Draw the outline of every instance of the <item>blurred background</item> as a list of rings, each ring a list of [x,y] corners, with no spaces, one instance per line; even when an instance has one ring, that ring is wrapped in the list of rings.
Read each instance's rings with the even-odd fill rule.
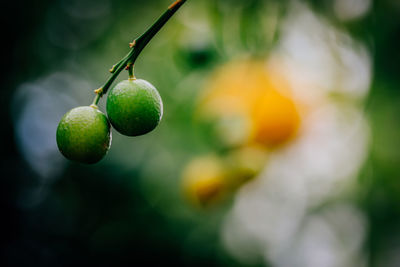
[[[121,135],[114,130],[111,150],[99,164],[85,165],[69,162],[58,151],[55,138],[57,125],[63,114],[74,107],[91,104],[94,93],[109,77],[108,69],[128,52],[128,43],[147,29],[172,1],[98,0],[8,1],[1,17],[3,28],[3,50],[1,103],[2,123],[0,266],[165,266],[274,266],[283,267],[400,266],[400,49],[400,2],[396,0],[247,0],[188,0],[145,49],[135,64],[135,76],[149,81],[158,89],[164,102],[164,116],[160,125],[150,134],[133,138]],[[105,112],[105,96],[100,103],[100,109]],[[127,79],[127,73],[121,73],[118,80]]]

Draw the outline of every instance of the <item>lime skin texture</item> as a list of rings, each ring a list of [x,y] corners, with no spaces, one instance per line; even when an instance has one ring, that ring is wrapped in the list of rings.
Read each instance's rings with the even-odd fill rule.
[[[140,79],[130,79],[119,82],[108,94],[106,108],[108,117],[113,127],[119,132],[124,135],[131,136],[137,136],[145,134],[153,130],[159,123],[163,114],[163,106],[161,97],[155,87],[147,81]]]
[[[89,164],[95,163],[101,160],[106,154],[110,148],[112,137],[110,124],[106,116],[94,106],[82,106],[74,108],[65,114],[58,125],[56,136],[57,144],[60,151],[65,157],[73,161]]]

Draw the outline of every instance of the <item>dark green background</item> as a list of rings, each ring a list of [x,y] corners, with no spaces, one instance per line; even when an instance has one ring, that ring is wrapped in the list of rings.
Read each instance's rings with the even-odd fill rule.
[[[0,240],[0,266],[69,266],[73,265],[102,266],[231,266],[240,265],[217,245],[219,223],[222,215],[220,211],[190,215],[191,220],[178,220],[157,208],[145,198],[140,182],[144,175],[143,169],[136,165],[129,169],[118,169],[107,163],[96,166],[69,165],[61,175],[48,184],[48,193],[39,204],[28,207],[21,206],[21,200],[28,189],[40,183],[40,179],[23,158],[19,150],[14,128],[16,108],[11,106],[11,99],[16,89],[21,83],[34,80],[62,67],[70,58],[80,63],[80,58],[86,58],[83,66],[89,69],[85,74],[101,83],[105,80],[106,70],[125,53],[127,43],[154,21],[168,5],[170,1],[110,1],[106,29],[87,44],[74,49],[68,49],[52,44],[45,34],[49,16],[56,16],[59,23],[71,25],[84,36],[96,31],[100,22],[74,21],[64,15],[60,9],[65,1],[52,1],[8,1],[3,3],[1,22],[3,52],[1,68],[2,77],[0,103],[2,123],[1,129]],[[369,224],[364,250],[368,256],[368,266],[377,266],[389,250],[400,245],[400,51],[400,7],[390,0],[374,0],[372,9],[367,16],[354,22],[343,23],[337,20],[332,12],[332,0],[314,1],[309,1],[315,11],[326,17],[338,27],[349,31],[353,37],[365,43],[371,51],[373,66],[373,82],[365,107],[372,130],[372,141],[367,161],[359,178],[360,185],[354,199],[365,213]],[[205,151],[209,148],[195,141],[199,138],[207,139],[207,131],[199,132],[195,125],[187,132],[187,124],[191,124],[192,103],[190,94],[180,104],[173,89],[175,81],[192,73],[206,74],[219,62],[223,62],[227,56],[218,44],[218,24],[224,17],[217,4],[240,7],[243,11],[241,20],[242,30],[237,36],[240,49],[258,54],[267,53],[273,42],[264,40],[257,28],[257,19],[264,14],[255,12],[268,1],[209,0],[209,18],[212,22],[215,41],[210,46],[195,47],[170,44],[163,48],[150,45],[138,59],[138,73],[155,82],[166,102],[175,107],[168,112],[170,128],[186,133],[164,141],[166,151],[176,149],[177,159],[185,159],[185,150]],[[194,227],[202,224],[206,225],[208,230],[186,243],[187,236]],[[174,25],[173,17],[162,33],[154,39],[153,43],[162,42]],[[166,62],[159,65],[149,55],[153,54],[161,56],[170,52]],[[81,88],[88,91],[89,99],[82,99],[81,105],[92,101],[91,88]],[[284,16],[286,1],[277,1]],[[188,0],[179,12],[185,12],[185,6],[193,4],[197,0]],[[164,68],[170,64],[177,67],[170,73]],[[116,134],[115,138],[121,142],[130,142]],[[151,160],[153,155],[149,150],[145,160]],[[88,59],[98,58],[98,62],[86,63]],[[163,137],[154,133],[151,140]],[[109,49],[114,38],[114,51]],[[123,34],[116,34],[124,25]],[[175,75],[169,82],[168,75]],[[163,206],[168,211],[168,203]]]

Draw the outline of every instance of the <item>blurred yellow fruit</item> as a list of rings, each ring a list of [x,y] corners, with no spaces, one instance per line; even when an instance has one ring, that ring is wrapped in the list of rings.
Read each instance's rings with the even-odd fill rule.
[[[183,174],[183,187],[185,195],[190,202],[201,207],[206,207],[218,202],[221,200],[225,192],[225,178],[226,172],[223,164],[217,157],[211,156],[204,157],[201,157],[193,160],[185,167]]]
[[[207,86],[207,89],[201,99],[199,107],[202,114],[215,120],[216,124],[217,132],[225,144],[233,146],[251,144],[259,144],[269,148],[273,148],[285,143],[293,137],[297,133],[300,123],[300,117],[295,103],[292,97],[290,97],[290,88],[282,73],[270,66],[263,60],[248,59],[242,60],[234,61],[222,66],[214,75]]]

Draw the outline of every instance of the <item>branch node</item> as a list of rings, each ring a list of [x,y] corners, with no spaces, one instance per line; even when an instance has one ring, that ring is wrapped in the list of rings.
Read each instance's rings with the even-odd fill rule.
[[[116,68],[116,65],[113,65],[111,69],[109,69],[110,74],[111,73],[114,73]]]
[[[132,48],[136,45],[136,40],[136,39],[132,41],[134,42],[129,43],[129,47]]]
[[[132,67],[133,67],[134,64],[132,62],[128,62],[125,68],[127,70],[128,70]]]
[[[168,9],[171,10],[177,5],[181,3],[182,1],[183,0],[178,0],[176,1],[169,6]]]
[[[95,90],[94,91],[96,94],[101,95],[103,92],[103,88],[102,87]]]

